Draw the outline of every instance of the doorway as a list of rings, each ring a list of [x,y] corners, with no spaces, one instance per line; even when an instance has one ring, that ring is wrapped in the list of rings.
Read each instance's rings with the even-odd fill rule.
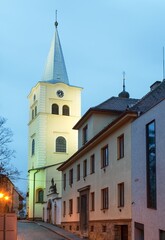
[[[115,232],[115,240],[128,240],[128,225],[116,225],[114,226],[115,228],[114,227]]]
[[[144,240],[144,225],[140,223],[135,222],[135,240]]]
[[[80,229],[82,236],[83,236],[87,237],[88,235],[88,227],[89,223],[88,225],[89,219],[89,190],[83,190],[85,191],[80,191]]]

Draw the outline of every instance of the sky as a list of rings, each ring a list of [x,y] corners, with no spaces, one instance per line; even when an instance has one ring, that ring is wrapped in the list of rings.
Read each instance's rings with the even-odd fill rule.
[[[14,134],[11,148],[15,149],[16,153],[16,158],[11,161],[21,172],[20,179],[14,183],[21,191],[26,192],[27,181],[28,141],[28,130],[29,110],[27,97],[31,90],[42,77],[47,56],[55,29],[54,25],[55,17],[55,11],[58,10],[58,30],[68,75],[70,84],[83,87],[82,98],[82,115],[91,107],[95,106],[113,96],[117,96],[122,91],[123,71],[126,73],[126,89],[132,98],[140,98],[146,94],[150,89],[150,87],[155,81],[163,79],[163,46],[165,46],[165,32],[164,28],[165,18],[165,0],[85,0],[81,1],[77,0],[0,0],[0,116],[6,117],[7,121],[6,126],[10,128]]]

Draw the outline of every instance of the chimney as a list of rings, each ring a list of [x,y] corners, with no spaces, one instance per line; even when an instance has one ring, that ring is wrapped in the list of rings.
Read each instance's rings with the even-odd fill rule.
[[[161,81],[157,81],[150,86],[150,90],[153,91],[156,87],[160,85]]]

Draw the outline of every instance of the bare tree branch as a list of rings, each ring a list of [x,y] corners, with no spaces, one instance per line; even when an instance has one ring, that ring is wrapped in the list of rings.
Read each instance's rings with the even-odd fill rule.
[[[13,134],[11,130],[5,126],[6,122],[6,119],[2,117],[0,117],[0,174],[1,174],[5,175],[11,179],[15,180],[20,174],[20,173],[10,162],[14,157],[15,159],[15,151],[11,149],[10,149],[9,145],[12,141]]]

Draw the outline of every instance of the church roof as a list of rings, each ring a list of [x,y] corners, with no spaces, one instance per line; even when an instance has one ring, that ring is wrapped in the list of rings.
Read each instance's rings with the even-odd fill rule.
[[[52,83],[56,83],[61,82],[69,85],[69,82],[67,73],[64,59],[62,49],[60,42],[59,36],[57,28],[58,24],[59,23],[55,22],[55,31],[51,45],[47,59],[44,72],[42,79],[42,81]]]

